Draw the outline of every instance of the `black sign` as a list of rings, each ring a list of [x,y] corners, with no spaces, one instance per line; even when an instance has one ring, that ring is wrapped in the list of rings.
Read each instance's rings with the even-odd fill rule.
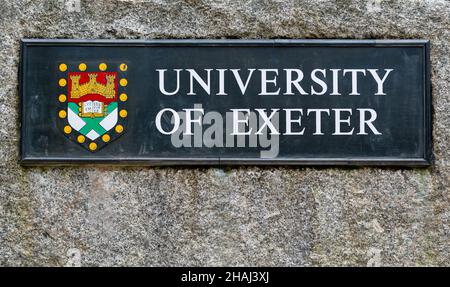
[[[371,40],[356,41],[344,40],[266,40],[262,41],[212,40],[104,41],[24,40],[22,46],[21,73],[21,163],[30,165],[47,164],[103,163],[154,165],[203,164],[392,165],[429,165],[431,158],[431,111],[428,41],[412,40],[385,41]]]

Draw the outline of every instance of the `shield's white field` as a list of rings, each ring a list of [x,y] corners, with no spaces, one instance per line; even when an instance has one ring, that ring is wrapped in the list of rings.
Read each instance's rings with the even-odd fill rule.
[[[76,114],[69,108],[68,109],[68,121],[71,127],[77,131],[78,131],[86,125],[86,123]]]
[[[97,139],[100,136],[96,131],[92,130],[87,134],[86,135],[89,139],[93,140]]]
[[[118,119],[118,109],[116,108],[106,116],[99,124],[107,131],[108,131],[114,127],[117,123]]]

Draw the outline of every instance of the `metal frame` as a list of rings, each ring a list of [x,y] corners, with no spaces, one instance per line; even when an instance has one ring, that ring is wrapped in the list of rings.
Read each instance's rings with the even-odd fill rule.
[[[21,39],[21,56],[19,72],[20,116],[21,135],[19,164],[26,166],[37,166],[48,165],[57,166],[111,164],[126,166],[174,166],[181,165],[185,166],[200,165],[206,166],[231,165],[286,165],[309,166],[392,166],[424,167],[432,165],[432,106],[430,72],[430,40],[341,40],[335,39],[331,40],[315,39],[302,40],[298,39],[246,40],[206,40],[200,39],[178,40],[97,40],[87,39],[83,40],[67,39]],[[423,79],[425,83],[423,94],[424,114],[423,125],[425,133],[424,143],[425,147],[422,158],[394,158],[390,157],[374,158],[280,158],[273,159],[245,158],[126,158],[101,159],[92,157],[79,158],[63,157],[59,158],[45,157],[24,157],[23,152],[23,123],[24,107],[23,103],[24,89],[23,73],[25,69],[26,49],[30,46],[133,46],[137,47],[142,46],[244,46],[313,46],[363,47],[367,46],[374,47],[418,47],[423,48],[424,58],[424,72]]]

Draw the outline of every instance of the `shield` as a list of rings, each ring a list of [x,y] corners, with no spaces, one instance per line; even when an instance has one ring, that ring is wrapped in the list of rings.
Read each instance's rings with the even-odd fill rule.
[[[127,81],[126,76],[127,66],[125,63],[113,64],[109,70],[106,63],[95,64],[77,63],[69,64],[65,63],[61,63],[57,66],[61,75],[58,81],[61,92],[58,97],[59,106],[58,117],[59,118],[58,125],[60,129],[66,137],[92,152],[96,152],[119,137],[124,133],[128,114],[126,107],[128,96],[126,92]]]

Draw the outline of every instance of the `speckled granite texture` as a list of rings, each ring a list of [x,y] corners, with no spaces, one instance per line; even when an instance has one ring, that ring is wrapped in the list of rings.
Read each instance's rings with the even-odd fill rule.
[[[161,266],[210,265],[294,266],[353,265],[369,266],[390,265],[450,265],[450,79],[450,1],[428,0],[347,1],[342,0],[290,1],[259,0],[237,1],[175,0],[112,1],[54,0],[42,1],[2,0],[0,4],[0,226],[0,266],[51,266],[90,266],[131,265]],[[237,167],[223,168],[133,168],[111,167],[25,168],[18,165],[19,128],[18,62],[20,38],[92,38],[112,39],[121,38],[144,39],[181,38],[321,38],[376,39],[429,39],[431,43],[433,106],[433,144],[435,163],[428,169]]]

